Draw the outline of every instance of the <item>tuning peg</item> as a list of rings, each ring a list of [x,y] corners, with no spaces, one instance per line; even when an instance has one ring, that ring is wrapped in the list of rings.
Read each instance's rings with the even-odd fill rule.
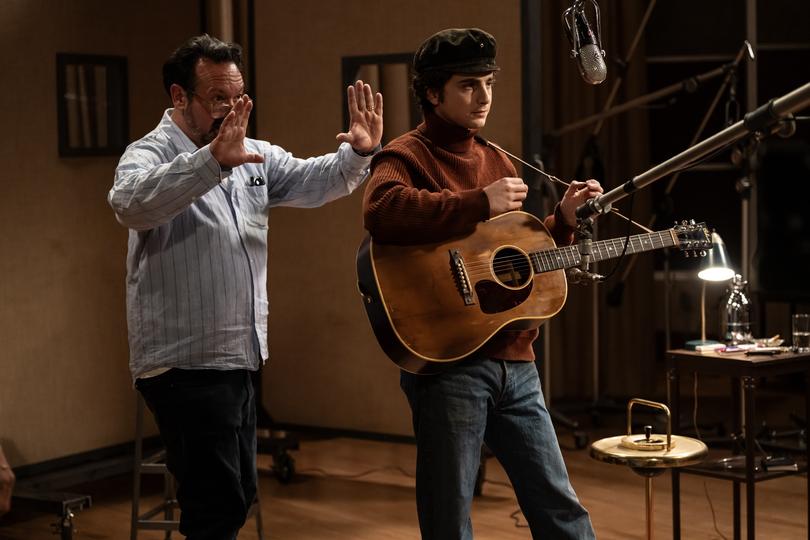
[[[707,255],[707,251],[705,250],[701,250],[699,254],[701,258],[706,256]]]

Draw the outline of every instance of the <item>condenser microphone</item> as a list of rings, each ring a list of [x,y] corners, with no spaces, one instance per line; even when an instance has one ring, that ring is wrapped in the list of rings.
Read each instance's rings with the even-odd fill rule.
[[[571,52],[571,57],[576,59],[579,72],[586,83],[594,85],[602,83],[605,79],[607,74],[607,68],[604,60],[605,52],[601,46],[601,29],[599,8],[595,0],[589,0],[593,7],[596,24],[596,33],[592,28],[587,19],[585,11],[585,0],[575,0],[572,6],[563,13],[563,20],[567,36],[572,47]]]

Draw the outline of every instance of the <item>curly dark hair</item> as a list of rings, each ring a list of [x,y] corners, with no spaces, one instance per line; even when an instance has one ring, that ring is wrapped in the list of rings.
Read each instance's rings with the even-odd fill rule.
[[[207,34],[203,34],[189,39],[174,51],[163,65],[162,71],[164,88],[169,95],[172,84],[177,84],[187,91],[193,91],[196,84],[195,66],[200,58],[205,58],[217,63],[234,63],[238,69],[242,72],[242,48],[238,44],[224,42]]]
[[[447,82],[453,76],[454,72],[441,70],[432,70],[421,73],[415,73],[411,82],[411,90],[419,103],[423,113],[431,112],[434,108],[433,104],[427,99],[427,90],[433,90],[438,92],[441,100],[443,97],[442,93],[444,86]]]

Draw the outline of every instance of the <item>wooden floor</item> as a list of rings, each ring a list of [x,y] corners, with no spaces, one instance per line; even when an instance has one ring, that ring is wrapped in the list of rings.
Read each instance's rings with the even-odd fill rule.
[[[300,450],[293,452],[297,472],[289,484],[284,485],[268,472],[272,458],[260,455],[260,486],[265,538],[290,540],[371,539],[418,539],[412,471],[414,467],[415,446],[407,444],[336,438],[322,440],[302,441]],[[589,457],[587,450],[563,450],[573,484],[584,505],[589,509],[598,538],[605,540],[645,539],[644,479],[625,467],[598,462]],[[682,479],[683,539],[732,539],[731,482],[683,474]],[[807,499],[805,475],[772,480],[757,484],[757,538],[779,540],[807,538]],[[472,515],[476,539],[506,540],[531,538],[504,473],[495,459],[490,459],[482,496],[475,499]],[[82,486],[93,498],[93,506],[76,515],[74,539],[127,539],[130,532],[130,478],[124,477]],[[48,515],[10,516],[0,522],[0,540],[43,540],[56,538],[49,527],[56,517]],[[655,538],[672,538],[670,486],[669,473],[655,478]],[[258,539],[253,520],[242,529],[239,540]],[[143,530],[138,539],[163,539],[163,533]],[[154,493],[143,502],[156,502]]]

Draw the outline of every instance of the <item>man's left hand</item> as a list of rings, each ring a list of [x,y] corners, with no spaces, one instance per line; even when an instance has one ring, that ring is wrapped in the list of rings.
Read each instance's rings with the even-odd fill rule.
[[[585,181],[572,181],[564,194],[560,204],[560,210],[566,224],[570,226],[576,226],[577,222],[575,213],[577,208],[583,204],[589,199],[595,197],[603,192],[603,188],[597,180],[590,179]]]
[[[348,142],[357,153],[368,153],[372,151],[380,144],[383,130],[383,101],[382,96],[379,92],[373,95],[370,85],[358,80],[354,85],[347,88],[349,118],[349,132],[337,134],[336,139],[340,142]]]

